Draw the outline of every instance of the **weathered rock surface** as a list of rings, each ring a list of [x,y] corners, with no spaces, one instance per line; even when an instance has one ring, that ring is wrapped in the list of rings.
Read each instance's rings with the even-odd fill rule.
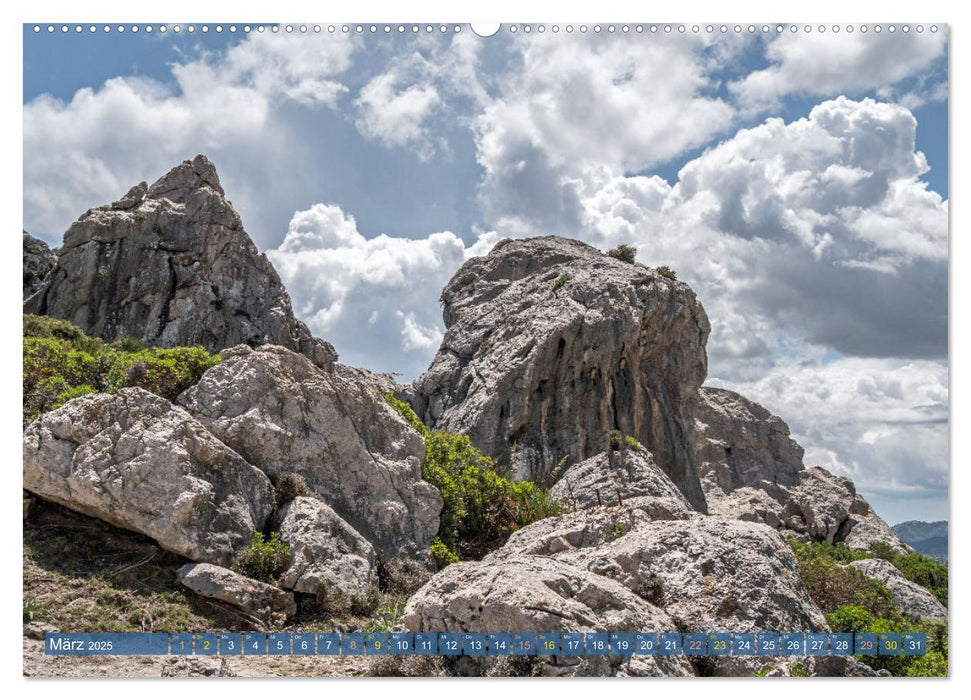
[[[313,492],[317,494],[382,554],[424,556],[438,529],[442,500],[436,488],[420,479],[425,441],[382,398],[363,372],[338,365],[331,371],[323,371],[304,357],[279,346],[263,346],[255,350],[242,345],[222,353],[223,361],[205,373],[200,381],[177,398],[179,402],[221,440],[276,481],[284,471],[302,475]]]
[[[602,505],[621,505],[627,500],[642,496],[669,499],[690,510],[690,505],[670,479],[654,462],[651,454],[644,449],[638,450],[628,448],[625,442],[619,450],[611,449],[568,467],[551,489],[551,495],[575,510]]]
[[[267,583],[250,578],[226,568],[204,563],[202,564],[186,564],[177,571],[177,578],[182,585],[200,595],[226,602],[263,621],[281,623],[296,612],[296,606],[293,594]]]
[[[296,591],[315,594],[323,587],[327,590],[336,590],[348,595],[366,590],[377,583],[374,549],[369,542],[342,519],[326,504],[315,498],[299,497],[281,507],[273,517],[271,528],[279,533],[280,539],[291,547],[291,564],[280,577],[279,583],[282,587]]]
[[[500,561],[469,562],[451,565],[436,575],[408,601],[403,622],[410,630],[433,631],[475,630],[484,632],[535,631],[598,631],[675,630],[674,622],[661,610],[610,579],[546,557],[523,555],[514,555]],[[659,675],[682,676],[694,675],[692,667],[683,657],[637,656],[629,659],[612,658],[577,660],[561,657],[547,675]]]
[[[419,414],[431,427],[468,434],[474,443],[503,466],[512,465],[518,478],[544,482],[552,469],[566,457],[568,465],[604,451],[609,431],[616,429],[639,440],[697,510],[705,510],[705,499],[689,456],[690,401],[706,376],[705,344],[710,328],[705,312],[688,285],[665,278],[650,268],[617,260],[581,242],[552,236],[499,242],[488,255],[467,261],[442,291],[446,336],[429,370],[415,382],[414,403]]]
[[[23,468],[24,488],[41,497],[115,525],[147,535],[168,550],[198,561],[227,564],[250,540],[254,531],[262,529],[273,507],[273,487],[265,475],[224,444],[184,410],[142,389],[129,388],[112,395],[94,394],[74,399],[38,419],[25,430],[23,440]]]
[[[849,565],[862,571],[865,575],[882,583],[890,589],[901,613],[920,619],[947,621],[947,609],[934,596],[921,586],[905,578],[901,571],[890,562],[882,559],[873,558],[853,562]]]
[[[25,300],[39,289],[43,284],[56,262],[57,256],[43,240],[33,237],[24,229],[22,246],[23,262],[23,299]]]
[[[803,449],[790,438],[788,426],[761,406],[729,390],[706,388],[700,391],[694,407],[695,422],[693,453],[710,513],[760,523],[812,540],[844,543],[852,549],[867,550],[875,542],[884,542],[899,553],[911,550],[872,509],[848,478],[835,476],[821,467],[803,468]]]
[[[273,343],[304,353],[320,366],[331,366],[337,357],[331,345],[312,336],[304,324],[294,318],[289,297],[271,263],[257,250],[223,191],[213,164],[201,155],[174,168],[151,186],[141,183],[111,205],[87,211],[67,230],[56,263],[45,284],[25,302],[24,311],[66,319],[90,334],[109,340],[129,336],[155,346],[201,345],[213,352],[242,343]]]
[[[632,522],[617,516],[615,528],[571,526],[583,535],[565,536],[542,521],[516,531],[504,547],[488,556],[487,561],[502,561],[523,551],[542,553],[587,571],[616,580],[639,596],[663,608],[683,631],[731,630],[741,632],[765,630],[828,630],[824,617],[803,586],[793,554],[781,536],[769,527],[713,516],[686,519],[667,520],[642,517]],[[590,511],[572,515],[579,520],[603,521],[603,514]],[[564,539],[573,546],[562,548],[556,538]]]
[[[799,473],[803,468],[803,449],[791,438],[787,424],[759,405],[732,391],[704,386],[698,393],[698,400],[694,407],[696,464],[707,495],[717,487],[725,493],[766,480],[782,486],[797,484]]]

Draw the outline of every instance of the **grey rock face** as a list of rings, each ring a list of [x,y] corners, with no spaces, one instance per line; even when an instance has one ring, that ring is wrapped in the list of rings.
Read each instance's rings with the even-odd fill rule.
[[[533,631],[600,631],[675,630],[674,622],[661,610],[610,579],[546,557],[523,555],[513,555],[500,561],[469,562],[451,565],[436,575],[410,599],[405,609],[403,622],[410,630],[433,631],[475,630],[484,632]],[[684,676],[695,675],[685,657],[636,656],[629,659],[591,657],[584,662],[561,657],[543,675],[605,675]]]
[[[624,501],[641,496],[671,499],[688,510],[691,506],[666,474],[654,463],[652,455],[644,449],[640,451],[628,448],[625,443],[619,451],[611,449],[569,467],[557,481],[551,490],[552,495],[575,510],[602,505],[623,505]]]
[[[375,568],[375,553],[372,545],[342,519],[326,504],[314,498],[298,497],[278,510],[272,520],[272,529],[278,532],[281,540],[291,547],[291,565],[280,577],[280,586],[295,591],[316,594],[322,587],[348,594],[364,591],[377,583]]]
[[[947,621],[947,609],[934,596],[921,586],[905,578],[900,570],[888,561],[881,559],[865,559],[848,564],[862,571],[865,575],[886,585],[890,590],[901,612],[914,618],[941,621]]]
[[[832,543],[842,542],[852,549],[866,550],[875,542],[884,542],[900,553],[911,550],[872,509],[848,478],[835,476],[821,467],[803,468],[803,449],[790,438],[788,426],[761,406],[731,391],[706,387],[700,391],[694,408],[695,422],[693,452],[710,513],[768,525],[805,538]]]
[[[23,486],[36,495],[82,513],[149,536],[166,549],[197,561],[229,565],[239,550],[248,544],[254,531],[262,529],[273,507],[273,487],[265,475],[220,441],[182,409],[144,390],[130,387],[113,395],[95,394],[77,398],[39,418],[25,430],[23,440]]]
[[[226,568],[209,564],[188,564],[177,570],[177,578],[182,585],[200,595],[226,602],[263,621],[281,623],[296,612],[296,607],[293,594],[272,585],[242,575]]]
[[[323,371],[303,356],[278,346],[263,346],[255,350],[242,345],[222,353],[223,361],[206,372],[199,383],[182,394],[177,401],[220,439],[275,480],[285,471],[302,475],[310,488],[382,554],[424,556],[438,529],[442,500],[436,488],[420,479],[425,441],[384,400],[367,380],[367,373],[338,365],[331,371]]]
[[[694,448],[699,475],[706,487],[706,495],[717,487],[725,492],[767,481],[780,485],[796,485],[803,463],[804,449],[791,439],[786,423],[759,405],[732,391],[704,386],[698,393],[698,400],[694,407],[695,425],[695,443]]]
[[[616,260],[581,242],[555,237],[500,241],[488,255],[466,261],[442,292],[446,336],[429,370],[415,382],[415,408],[429,426],[470,435],[472,442],[503,466],[512,465],[518,478],[543,482],[564,457],[569,465],[604,451],[609,431],[616,429],[639,440],[696,509],[704,511],[706,502],[689,456],[690,401],[706,375],[705,345],[710,327],[702,307],[687,284],[669,280],[649,268]]]
[[[25,300],[39,289],[56,263],[57,256],[44,241],[34,237],[24,230],[22,247],[23,261],[23,299]]]
[[[312,336],[304,324],[293,316],[290,299],[270,262],[256,248],[223,191],[213,164],[202,155],[179,165],[150,186],[140,182],[116,203],[86,212],[66,231],[58,259],[45,284],[25,302],[24,311],[66,319],[90,334],[110,340],[128,335],[154,346],[201,345],[213,352],[245,342],[278,344],[303,353],[324,368],[337,360],[331,345]]]

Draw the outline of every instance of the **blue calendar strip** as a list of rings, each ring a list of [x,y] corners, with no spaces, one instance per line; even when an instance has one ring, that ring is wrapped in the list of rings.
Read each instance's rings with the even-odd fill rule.
[[[619,657],[639,655],[720,656],[753,656],[856,655],[860,656],[923,655],[927,653],[927,639],[924,633],[863,633],[769,632],[748,633],[608,632],[534,632],[487,633],[436,632],[346,633],[70,633],[54,632],[45,636],[45,653],[49,655],[284,655],[349,655],[372,656],[398,655],[481,656],[524,655],[557,656],[610,656]]]

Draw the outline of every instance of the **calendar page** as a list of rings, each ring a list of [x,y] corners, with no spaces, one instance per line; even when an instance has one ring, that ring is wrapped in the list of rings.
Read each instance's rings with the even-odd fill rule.
[[[948,35],[947,23],[604,22],[462,23],[28,22],[23,25],[23,675],[34,677],[507,677],[948,677],[949,364],[948,359]]]

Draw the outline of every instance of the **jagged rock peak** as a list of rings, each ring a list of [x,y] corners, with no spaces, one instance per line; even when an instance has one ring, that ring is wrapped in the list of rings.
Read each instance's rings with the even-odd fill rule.
[[[183,202],[193,193],[201,188],[209,188],[221,196],[225,196],[214,164],[204,155],[200,154],[191,160],[186,160],[161,177],[147,189],[147,197],[154,199],[166,198],[174,202]]]
[[[25,303],[25,311],[69,320],[87,333],[109,340],[127,336],[155,346],[202,345],[212,352],[243,343],[280,345],[304,354],[322,368],[331,368],[337,357],[332,345],[316,338],[293,314],[291,301],[272,263],[254,245],[220,185],[216,169],[204,155],[178,165],[150,186],[140,182],[114,203],[86,211],[67,231],[57,262],[43,285]]]
[[[503,466],[510,466],[518,478],[548,483],[553,469],[579,462],[606,449],[609,432],[616,430],[639,441],[697,510],[705,511],[704,497],[689,456],[690,405],[707,372],[705,345],[710,327],[703,308],[688,285],[673,280],[648,267],[615,259],[584,243],[555,236],[500,241],[488,255],[469,260],[457,271],[441,295],[446,334],[429,370],[415,382],[412,399],[418,413],[431,427],[468,434],[476,445]]]

